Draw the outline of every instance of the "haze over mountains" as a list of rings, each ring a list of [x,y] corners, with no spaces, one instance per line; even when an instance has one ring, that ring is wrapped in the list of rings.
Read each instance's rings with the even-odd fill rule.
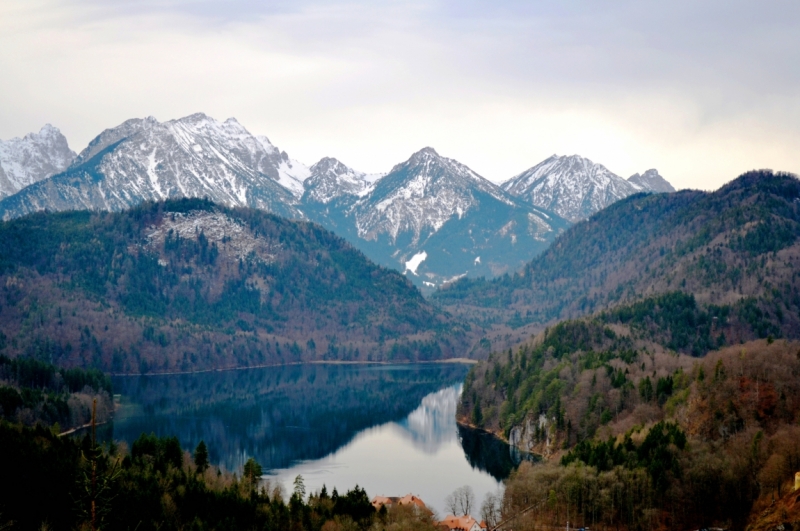
[[[654,169],[626,180],[582,157],[552,157],[498,187],[457,161],[440,156],[433,148],[422,149],[384,175],[366,175],[329,156],[309,167],[290,158],[265,137],[252,135],[233,118],[220,122],[200,113],[162,123],[153,118],[133,119],[101,133],[76,158],[66,147],[66,141],[54,128],[46,129],[50,142],[38,141],[39,151],[16,164],[14,183],[0,204],[0,219],[10,219],[41,210],[57,211],[81,209],[119,211],[146,201],[182,197],[205,197],[220,204],[258,208],[289,218],[313,220],[342,236],[376,262],[405,272],[418,287],[429,290],[463,276],[493,276],[517,270],[547,247],[570,223],[584,218],[622,198],[641,191],[669,191],[673,189]]]

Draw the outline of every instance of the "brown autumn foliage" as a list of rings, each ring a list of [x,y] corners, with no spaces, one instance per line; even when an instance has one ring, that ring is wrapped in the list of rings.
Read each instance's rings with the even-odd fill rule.
[[[536,507],[514,520],[513,528],[522,530],[564,524],[568,518],[572,526],[596,529],[692,529],[709,526],[737,529],[770,529],[762,521],[797,524],[796,498],[786,494],[800,465],[800,342],[761,340],[721,349],[700,360],[679,356],[653,357],[657,371],[685,374],[667,402],[651,404],[647,415],[642,415],[643,403],[629,403],[615,420],[598,431],[598,438],[609,437],[619,445],[630,435],[635,446],[640,444],[656,421],[675,422],[689,437],[684,449],[670,448],[677,465],[669,470],[667,483],[660,488],[641,466],[589,466],[579,461],[563,466],[554,458],[541,465],[523,464],[508,483],[502,508],[506,519],[531,506]],[[634,380],[650,372],[650,366],[641,371],[629,373]],[[609,395],[614,388],[596,383],[596,388]],[[553,439],[563,444],[566,438],[555,429]],[[658,366],[658,362],[669,360],[669,370]],[[772,503],[780,498],[780,511]]]

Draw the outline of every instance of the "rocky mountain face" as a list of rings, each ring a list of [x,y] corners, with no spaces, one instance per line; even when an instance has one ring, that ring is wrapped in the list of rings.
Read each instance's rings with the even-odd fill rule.
[[[656,169],[649,169],[641,175],[637,173],[629,177],[627,181],[646,191],[651,191],[655,193],[671,193],[676,191],[673,186],[660,175]]]
[[[37,133],[30,133],[21,138],[16,138],[6,141],[0,141],[0,199],[13,195],[28,186],[63,170],[72,162],[76,155],[69,147],[67,140],[59,130],[48,123]]]
[[[345,241],[314,223],[291,221],[256,209],[223,207],[197,198],[143,204],[120,213],[96,212],[42,213],[0,223],[0,284],[4,299],[0,309],[0,353],[12,357],[29,352],[63,366],[94,366],[108,371],[130,373],[219,368],[319,360],[381,361],[437,359],[464,355],[473,340],[466,329],[427,302],[401,273],[377,266]],[[35,313],[35,325],[28,319]]]
[[[75,159],[66,171],[32,185],[0,203],[0,218],[8,219],[43,209],[58,211],[80,209],[117,211],[135,206],[143,201],[182,197],[204,197],[231,206],[247,206],[270,211],[291,218],[304,217],[296,207],[309,171],[272,145],[267,138],[253,136],[234,119],[219,122],[203,114],[195,114],[187,117],[162,123],[153,118],[133,119],[100,134]]]
[[[555,212],[569,221],[576,222],[587,218],[611,204],[632,194],[645,191],[650,192],[675,191],[655,170],[649,170],[643,175],[637,174],[626,180],[610,171],[604,166],[578,155],[568,156],[553,156],[503,183],[502,188],[508,193],[538,207]]]
[[[373,184],[369,184],[362,175],[344,170],[328,173],[329,188],[349,192],[325,196],[326,202],[305,210],[310,218],[341,234],[376,262],[402,270],[420,287],[430,289],[461,276],[493,276],[518,268],[527,260],[542,251],[569,224],[554,214],[526,204],[512,197],[459,162],[441,156],[430,147],[416,153]],[[339,184],[343,175],[349,176],[345,185]],[[305,200],[311,193],[304,196],[304,207],[312,206]],[[315,191],[321,186],[314,180]]]
[[[360,197],[366,192],[370,185],[366,178],[366,174],[350,168],[334,158],[325,157],[309,168],[309,176],[303,183],[304,192],[302,198],[304,204],[316,203],[323,204],[328,204],[343,197]]]

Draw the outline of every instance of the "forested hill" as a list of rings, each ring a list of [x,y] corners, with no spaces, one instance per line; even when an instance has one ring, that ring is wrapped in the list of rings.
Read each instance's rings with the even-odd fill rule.
[[[506,486],[505,502],[518,512],[535,500],[549,500],[549,507],[535,517],[544,523],[571,504],[576,526],[620,526],[626,529],[694,529],[706,527],[744,529],[748,518],[756,517],[771,503],[769,498],[790,486],[800,461],[800,434],[797,423],[800,407],[800,342],[769,338],[723,346],[730,323],[737,319],[719,307],[700,308],[689,294],[670,293],[588,318],[564,321],[549,328],[514,351],[498,352],[474,366],[466,378],[458,412],[459,421],[496,433],[517,447],[551,457],[543,467],[522,468]]]
[[[796,337],[800,330],[800,293],[798,289],[800,256],[800,182],[795,175],[764,170],[746,173],[715,192],[684,191],[671,194],[637,195],[621,200],[571,228],[557,239],[548,250],[528,264],[521,273],[491,281],[463,279],[436,293],[435,300],[472,318],[533,332],[542,329],[544,324],[566,318],[575,317],[661,293],[680,291],[692,294],[700,305],[746,305],[750,314],[765,316],[786,336]],[[764,328],[762,338],[771,333]]]
[[[374,265],[345,241],[314,224],[289,221],[257,210],[225,208],[204,200],[188,199],[145,204],[123,213],[40,213],[0,224],[0,353],[13,357],[26,354],[66,366],[90,366],[117,373],[181,371],[315,360],[412,360],[450,357],[462,352],[469,332],[426,302],[419,292],[399,273]]]

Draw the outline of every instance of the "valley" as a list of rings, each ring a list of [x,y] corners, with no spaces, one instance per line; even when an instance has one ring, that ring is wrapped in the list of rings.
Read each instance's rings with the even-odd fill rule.
[[[603,529],[761,528],[766,520],[792,522],[793,505],[784,499],[800,460],[796,425],[800,416],[800,284],[800,181],[792,174],[762,170],[745,173],[713,192],[675,189],[653,169],[624,179],[586,158],[553,156],[499,186],[429,147],[418,151],[383,175],[366,175],[328,156],[308,168],[235,122],[197,114],[171,122],[133,119],[102,133],[64,168],[64,143],[52,128],[14,143],[15,152],[53,141],[61,154],[20,173],[31,182],[0,200],[0,397],[0,439],[63,464],[62,483],[101,461],[111,481],[150,482],[149,499],[174,500],[151,508],[151,525],[172,513],[179,528],[195,510],[185,490],[197,489],[209,500],[236,499],[238,517],[263,524],[266,516],[310,530],[345,520],[364,530],[380,520],[365,494],[393,496],[417,489],[441,517],[449,506],[447,495],[471,484],[485,502],[471,514],[517,529],[551,525],[569,512],[572,525]],[[84,427],[95,403],[101,445],[80,431],[71,442],[53,442],[62,429]],[[769,509],[772,498],[780,499],[784,517]],[[117,519],[127,512],[108,500]]]

